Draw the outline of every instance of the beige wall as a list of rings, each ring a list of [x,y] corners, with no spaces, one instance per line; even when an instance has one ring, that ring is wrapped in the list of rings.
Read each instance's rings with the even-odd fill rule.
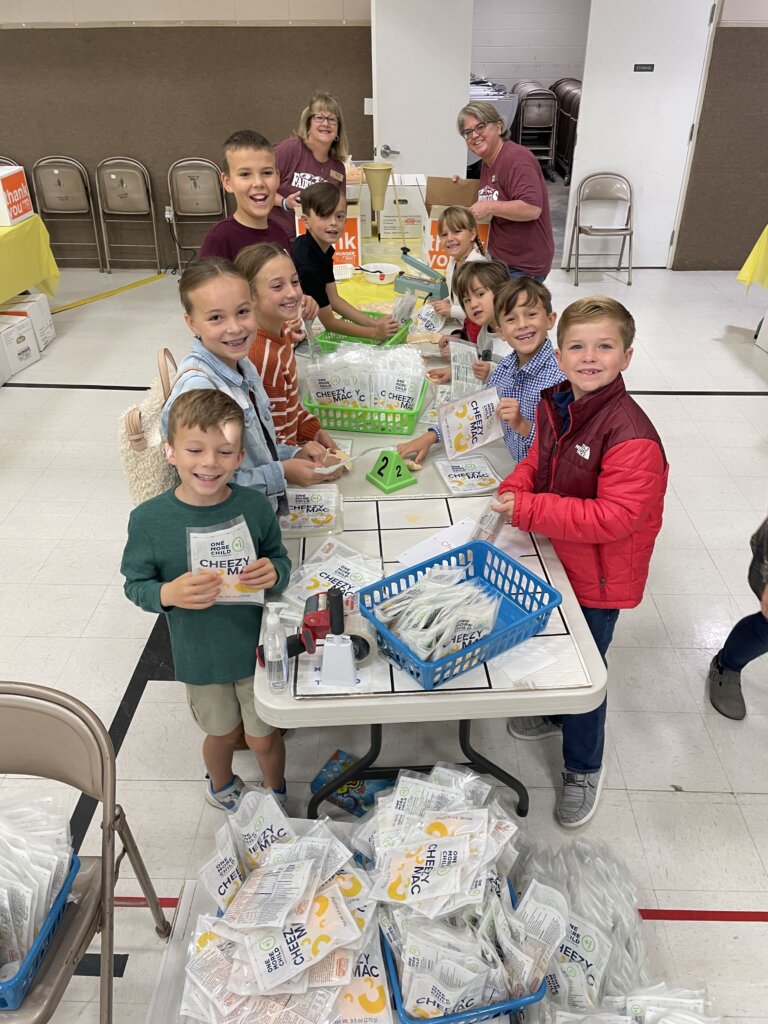
[[[167,168],[180,157],[202,156],[221,163],[221,142],[235,130],[252,127],[276,142],[292,134],[309,96],[318,89],[337,95],[343,109],[354,158],[372,157],[372,118],[363,115],[363,98],[372,94],[370,31],[369,27],[166,27],[12,30],[0,32],[0,60],[4,81],[14,83],[13,98],[6,92],[2,100],[5,115],[0,152],[19,161],[29,170],[41,156],[56,154],[77,157],[92,173],[100,160],[116,155],[133,157],[148,166],[153,185],[165,266],[171,262],[172,242],[162,214],[167,200]],[[148,228],[141,232],[143,240],[152,236]],[[336,54],[332,63],[320,55]]]

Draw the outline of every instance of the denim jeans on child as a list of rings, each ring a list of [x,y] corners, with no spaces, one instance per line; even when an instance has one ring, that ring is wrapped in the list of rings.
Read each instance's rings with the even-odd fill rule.
[[[601,768],[603,756],[607,697],[598,708],[584,714],[551,716],[551,720],[562,726],[563,736],[563,758],[566,771],[582,773],[596,771]],[[619,609],[595,609],[581,606],[582,612],[602,659],[606,664],[606,654],[611,642],[619,613]]]
[[[751,661],[768,652],[768,621],[760,611],[740,620],[734,627],[728,637],[719,656],[720,665],[724,669],[739,672]]]

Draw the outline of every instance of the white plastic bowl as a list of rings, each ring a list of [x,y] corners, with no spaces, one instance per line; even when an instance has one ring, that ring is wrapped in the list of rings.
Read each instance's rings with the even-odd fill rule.
[[[382,285],[391,283],[400,272],[401,268],[397,265],[375,262],[377,263],[368,263],[361,267],[367,281]]]

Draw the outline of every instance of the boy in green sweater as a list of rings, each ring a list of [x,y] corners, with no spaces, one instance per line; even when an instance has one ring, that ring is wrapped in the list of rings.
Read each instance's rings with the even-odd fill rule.
[[[233,773],[232,756],[242,734],[259,762],[265,787],[269,787],[282,803],[285,798],[285,749],[281,733],[258,718],[254,705],[253,686],[255,651],[261,624],[263,590],[283,588],[287,584],[291,567],[274,512],[262,493],[228,482],[243,460],[244,415],[233,398],[218,390],[196,390],[181,395],[172,406],[168,424],[167,460],[178,469],[180,485],[140,505],[130,514],[127,541],[121,565],[126,596],[144,610],[167,615],[177,678],[186,684],[187,697],[193,717],[204,733],[203,757],[209,778],[206,800],[215,806],[234,812],[246,787]]]

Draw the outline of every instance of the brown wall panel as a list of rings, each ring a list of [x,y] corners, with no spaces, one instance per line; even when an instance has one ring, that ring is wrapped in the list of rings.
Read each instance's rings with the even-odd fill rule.
[[[362,159],[373,154],[372,119],[363,115],[363,98],[372,94],[370,27],[271,28],[141,27],[131,28],[11,30],[0,32],[0,65],[5,84],[0,125],[0,153],[14,157],[29,169],[38,158],[53,154],[75,156],[92,174],[100,159],[117,155],[133,157],[148,166],[160,223],[158,229],[164,266],[175,262],[172,242],[162,214],[167,201],[166,170],[176,159],[199,155],[221,163],[221,143],[232,132],[246,127],[260,131],[274,143],[293,134],[301,111],[314,91],[328,91],[342,104],[353,157]],[[141,234],[148,240],[152,234],[147,226]],[[190,228],[184,237],[195,237]]]
[[[674,263],[676,270],[734,270],[740,267],[768,221],[768,107],[762,82],[763,71],[768,65],[768,28],[720,27],[716,33],[689,183],[685,199]]]

